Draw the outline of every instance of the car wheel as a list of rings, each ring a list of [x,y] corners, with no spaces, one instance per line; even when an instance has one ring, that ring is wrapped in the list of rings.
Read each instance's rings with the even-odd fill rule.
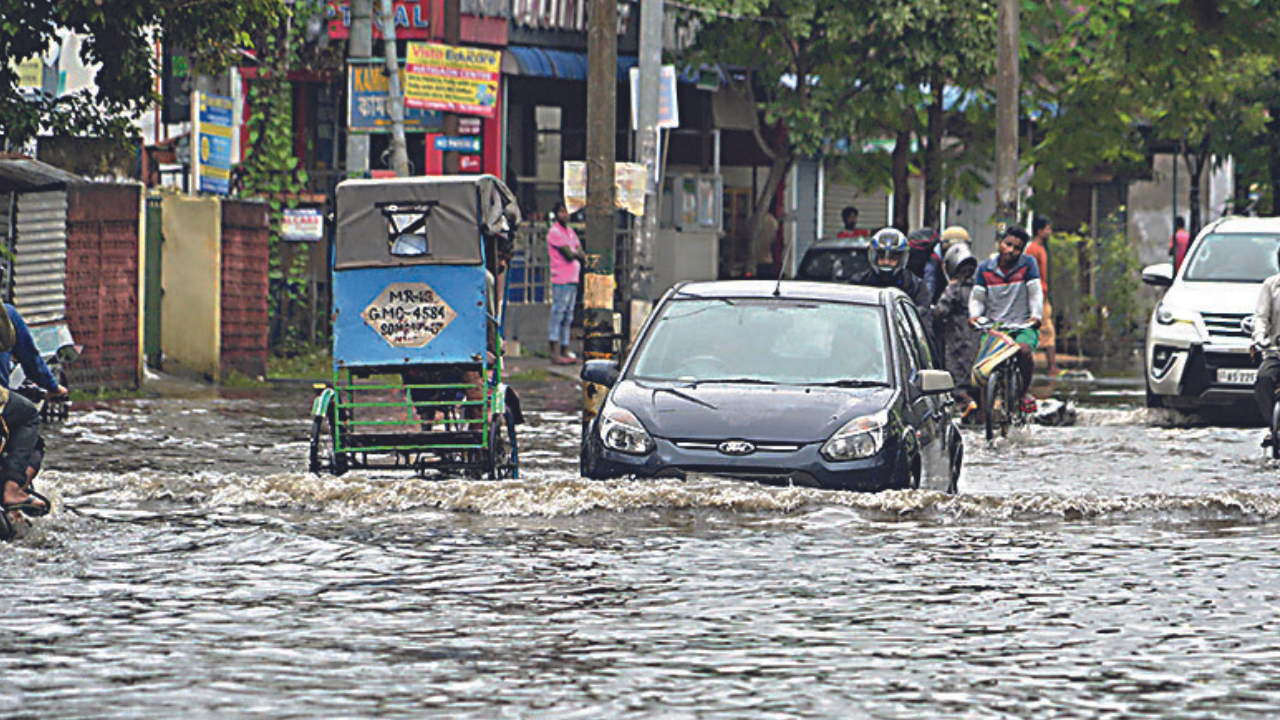
[[[580,473],[583,478],[597,480],[606,479],[599,469],[599,462],[600,454],[599,441],[596,437],[595,427],[594,423],[587,427],[583,434],[580,452]]]

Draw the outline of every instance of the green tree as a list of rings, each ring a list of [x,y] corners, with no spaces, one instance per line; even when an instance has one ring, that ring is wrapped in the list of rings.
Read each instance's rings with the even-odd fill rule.
[[[697,43],[686,60],[729,67],[732,89],[757,103],[755,133],[761,149],[770,160],[770,172],[754,203],[749,226],[753,234],[782,180],[799,157],[824,154],[837,139],[897,137],[898,151],[889,157],[892,167],[869,174],[892,182],[897,197],[908,198],[909,157],[906,151],[913,132],[925,129],[920,164],[927,166],[926,202],[936,211],[948,184],[945,176],[966,153],[944,141],[952,113],[943,110],[942,87],[979,88],[995,62],[994,4],[988,0],[720,0],[699,0],[689,19],[697,25]]]
[[[1025,3],[1031,22],[1024,24],[1031,106],[1045,109],[1029,159],[1036,165],[1035,186],[1037,197],[1062,198],[1072,176],[1144,163],[1151,140],[1175,143],[1191,180],[1191,230],[1200,227],[1200,188],[1212,158],[1248,153],[1267,124],[1265,100],[1251,91],[1271,80],[1277,68],[1274,48],[1280,40],[1280,3],[1275,0],[1218,0],[1214,2],[1189,2],[1185,0],[1099,0],[1085,4]]]
[[[260,29],[278,26],[286,15],[283,0],[0,0],[0,127],[11,142],[22,143],[42,130],[58,134],[93,135],[123,139],[135,133],[128,120],[152,105],[157,98],[152,88],[156,70],[152,43],[157,40],[187,49],[192,55],[194,72],[212,74],[240,61],[242,49],[252,49],[251,36]],[[100,65],[95,79],[97,92],[84,91],[61,98],[33,98],[20,95],[13,63],[40,55],[56,41],[59,28],[83,35],[82,58],[86,63]]]

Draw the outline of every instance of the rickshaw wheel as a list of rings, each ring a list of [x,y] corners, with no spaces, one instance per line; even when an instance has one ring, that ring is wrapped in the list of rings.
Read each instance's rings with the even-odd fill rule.
[[[309,471],[314,474],[319,474],[326,470],[335,476],[339,476],[348,471],[348,459],[345,454],[335,452],[336,442],[335,433],[332,421],[332,413],[314,417],[310,441],[309,466]]]
[[[6,542],[10,541],[14,538],[15,532],[7,511],[0,511],[0,542]]]
[[[503,413],[503,421],[500,425],[495,424],[490,433],[490,444],[488,462],[488,472],[491,479],[496,480],[511,478],[515,476],[516,438],[514,428],[514,423],[509,410]]]

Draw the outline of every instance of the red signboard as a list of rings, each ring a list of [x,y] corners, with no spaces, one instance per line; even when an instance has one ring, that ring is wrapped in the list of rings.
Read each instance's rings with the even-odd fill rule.
[[[482,159],[480,155],[474,154],[464,154],[459,156],[459,171],[466,173],[477,173],[481,172],[482,164]]]
[[[393,13],[398,40],[443,40],[443,0],[394,0]],[[504,47],[507,43],[508,18],[499,16],[480,16],[464,14],[460,19],[462,42]],[[349,3],[330,0],[327,4],[327,15],[330,39],[345,39],[349,37],[351,20]],[[374,2],[373,38],[382,38],[377,10],[380,3]]]

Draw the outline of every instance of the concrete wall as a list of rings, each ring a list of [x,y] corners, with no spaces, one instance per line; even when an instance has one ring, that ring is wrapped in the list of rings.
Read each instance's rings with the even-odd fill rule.
[[[210,198],[190,198],[168,194],[162,201],[164,248],[161,311],[161,343],[165,371],[194,374],[216,381],[220,379],[219,359],[221,266],[220,259],[221,212],[219,200]]]
[[[1189,189],[1190,185],[1185,163],[1179,163],[1175,179],[1173,155],[1161,154],[1154,158],[1152,181],[1131,183],[1129,190],[1128,237],[1139,247],[1139,257],[1143,265],[1169,261],[1168,244],[1173,231],[1173,219],[1176,213],[1190,222]],[[1201,221],[1203,226],[1223,216],[1233,193],[1232,165],[1229,161],[1216,170],[1206,171],[1206,178],[1201,193]]]

